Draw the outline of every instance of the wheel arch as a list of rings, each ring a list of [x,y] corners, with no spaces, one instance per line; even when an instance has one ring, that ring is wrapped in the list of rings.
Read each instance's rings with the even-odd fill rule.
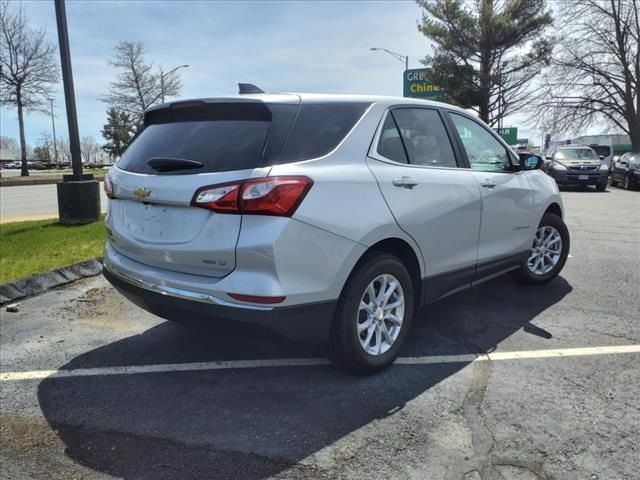
[[[544,212],[544,214],[548,213],[552,213],[560,217],[561,218],[563,218],[563,211],[561,206],[556,202],[553,202],[549,205],[548,205]]]
[[[422,263],[420,259],[421,254],[407,241],[398,237],[390,237],[379,241],[369,247],[360,257],[353,267],[349,276],[364,262],[368,260],[373,255],[380,253],[387,253],[398,257],[407,269],[412,280],[414,288],[414,297],[416,302],[416,306],[419,305],[422,294],[422,280],[423,274]],[[348,279],[343,286],[343,290],[348,281]]]

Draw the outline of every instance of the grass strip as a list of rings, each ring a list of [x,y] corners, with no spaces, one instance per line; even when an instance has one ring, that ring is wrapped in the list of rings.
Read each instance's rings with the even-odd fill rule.
[[[103,217],[99,221],[89,224],[77,226],[61,225],[57,220],[25,221],[0,224],[0,284],[8,283],[18,279],[42,273],[62,267],[101,256],[106,238],[106,234]]]

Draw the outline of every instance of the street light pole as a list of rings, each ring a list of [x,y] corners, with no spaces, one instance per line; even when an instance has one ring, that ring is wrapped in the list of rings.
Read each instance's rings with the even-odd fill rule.
[[[372,51],[383,51],[387,53],[403,63],[404,63],[405,67],[405,70],[408,70],[408,66],[409,58],[408,56],[397,53],[387,49],[385,48],[373,47],[369,49]]]
[[[165,101],[165,78],[176,71],[181,68],[187,68],[191,66],[187,64],[184,65],[180,65],[174,68],[165,74],[163,74],[162,69],[162,67],[160,71],[161,93],[161,102],[164,103]]]
[[[53,108],[53,99],[51,98],[49,99],[50,103],[50,109],[52,124],[53,137],[54,147],[54,157],[55,163],[58,163],[58,157],[57,146],[56,135],[55,124]]]
[[[59,223],[68,225],[89,223],[100,219],[100,207],[99,182],[93,179],[93,174],[83,175],[82,168],[77,115],[75,100],[65,5],[65,0],[54,0],[55,6],[61,64],[69,135],[73,174],[63,176],[63,181],[57,184]]]
[[[65,4],[64,0],[55,0],[55,6],[61,61],[61,67],[62,73],[68,124],[70,148],[73,172],[73,180],[78,181],[82,179],[82,168],[78,126],[70,53]]]

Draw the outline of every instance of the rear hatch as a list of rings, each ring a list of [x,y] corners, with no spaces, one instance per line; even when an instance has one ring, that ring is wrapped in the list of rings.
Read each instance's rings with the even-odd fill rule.
[[[266,177],[280,150],[298,109],[299,97],[288,96],[269,96],[268,101],[250,98],[180,102],[147,111],[144,127],[109,173],[113,194],[107,219],[108,234],[112,246],[122,254],[138,262],[178,272],[215,277],[225,276],[235,268],[235,249],[241,227],[242,215],[218,213],[190,205],[195,192],[202,187],[252,178]]]

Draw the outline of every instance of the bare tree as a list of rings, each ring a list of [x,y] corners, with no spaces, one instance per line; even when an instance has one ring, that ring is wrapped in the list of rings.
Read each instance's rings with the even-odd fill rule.
[[[116,81],[110,84],[110,94],[103,99],[106,103],[120,111],[130,114],[138,125],[142,124],[145,110],[151,106],[161,101],[164,96],[175,96],[179,95],[182,85],[176,69],[164,74],[161,68],[156,70],[153,63],[148,63],[145,59],[145,49],[143,44],[139,42],[122,41],[116,45],[114,57],[108,63],[120,70]]]
[[[81,140],[80,144],[81,154],[83,160],[88,163],[97,163],[98,159],[98,155],[100,148],[94,137],[90,136],[84,136]]]
[[[56,144],[57,142],[57,149],[59,158],[64,162],[71,163],[71,152],[70,145],[68,139],[58,138]]]
[[[20,138],[22,168],[21,175],[28,176],[27,155],[24,126],[24,113],[31,111],[40,111],[46,114],[47,98],[51,96],[53,84],[57,83],[59,78],[58,68],[54,59],[56,50],[55,46],[45,40],[45,28],[33,29],[29,26],[21,4],[16,11],[10,11],[8,2],[1,2],[0,7],[0,80],[0,103],[17,107]]]
[[[50,160],[54,159],[54,149],[53,140],[51,135],[48,131],[44,130],[40,132],[37,143],[37,147],[39,147],[46,150],[47,154],[47,158]]]
[[[634,151],[640,151],[640,8],[637,0],[569,0],[562,4],[560,16],[565,19],[566,29],[564,37],[559,43],[551,67],[545,76],[535,114],[539,124],[547,126],[552,132],[575,133],[591,125],[605,124],[629,135]]]
[[[0,135],[0,149],[7,150],[17,150],[18,148],[18,144],[14,138],[6,136]]]

